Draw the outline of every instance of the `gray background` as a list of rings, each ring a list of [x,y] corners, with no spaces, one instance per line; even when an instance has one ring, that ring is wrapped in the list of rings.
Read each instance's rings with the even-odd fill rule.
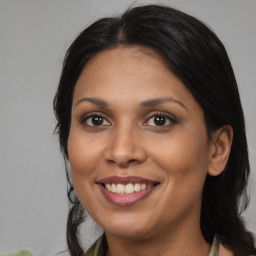
[[[55,123],[52,107],[52,102],[59,78],[63,57],[66,49],[81,29],[100,17],[118,14],[132,4],[134,0],[74,0],[0,0],[0,252],[4,253],[24,247],[33,249],[35,255],[49,255],[58,250],[65,249],[65,231],[67,211],[66,186],[64,167],[58,147],[57,137],[53,135]],[[256,105],[255,101],[256,89],[256,0],[170,0],[168,1],[136,1],[134,5],[142,3],[164,3],[178,8],[202,20],[212,27],[225,45],[229,54],[237,77],[246,119],[252,174],[250,189],[252,196],[250,206],[244,214],[249,229],[256,234],[256,170]],[[90,236],[89,242],[95,238]]]

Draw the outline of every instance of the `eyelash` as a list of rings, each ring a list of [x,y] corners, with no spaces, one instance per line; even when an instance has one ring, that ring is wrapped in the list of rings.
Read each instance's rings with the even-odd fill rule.
[[[143,125],[151,127],[154,127],[158,129],[163,129],[168,127],[172,125],[177,123],[176,118],[164,112],[157,112],[152,114],[152,112],[146,116],[147,121],[143,123]],[[90,113],[90,114],[83,116],[80,121],[81,124],[91,128],[101,128],[104,126],[110,126],[111,124],[105,117],[105,116],[100,113]],[[148,122],[152,119],[156,118],[157,117],[164,118],[164,124],[162,125],[147,125]],[[103,124],[96,125],[90,124],[84,124],[93,117],[96,118],[101,118],[103,123]],[[108,125],[104,124],[104,122],[108,122],[110,124]],[[169,124],[165,125],[166,121],[169,121]],[[91,122],[92,124],[92,121]]]
[[[105,117],[105,116],[99,113],[90,113],[90,114],[83,116],[80,121],[81,124],[85,124],[86,122],[87,121],[92,118],[95,117],[104,119],[103,120],[103,122],[106,121],[109,123],[110,123]],[[90,125],[86,124],[87,127],[99,127],[97,128],[104,126],[109,126],[107,125]]]
[[[164,112],[158,112],[153,114],[151,112],[147,119],[147,120],[144,124],[148,122],[152,119],[157,118],[155,117],[160,117],[165,119],[165,123],[162,125],[147,125],[150,126],[154,127],[158,129],[163,129],[168,127],[172,125],[172,124],[176,124],[177,123],[176,118],[175,118],[169,114],[168,114]],[[166,123],[167,119],[170,123],[166,125]]]

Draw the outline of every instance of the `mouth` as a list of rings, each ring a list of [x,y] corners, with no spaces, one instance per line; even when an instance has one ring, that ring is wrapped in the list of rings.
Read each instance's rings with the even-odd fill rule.
[[[129,194],[137,192],[146,190],[152,188],[153,186],[157,186],[157,184],[152,184],[148,185],[144,183],[140,184],[141,183],[134,183],[136,184],[129,183],[125,185],[124,184],[116,183],[118,184],[112,183],[107,183],[105,184],[100,184],[103,186],[109,191],[116,194]]]
[[[111,177],[107,177],[95,183],[99,185],[101,191],[108,201],[118,205],[125,206],[133,204],[145,198],[154,191],[156,187],[160,184],[159,182],[146,179],[134,176],[126,177],[120,177],[115,176]]]

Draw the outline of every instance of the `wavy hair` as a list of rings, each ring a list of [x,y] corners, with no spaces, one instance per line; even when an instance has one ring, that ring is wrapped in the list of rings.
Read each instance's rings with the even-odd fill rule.
[[[146,5],[129,9],[121,16],[100,19],[81,32],[69,48],[66,54],[58,88],[54,100],[54,109],[57,120],[56,132],[59,136],[60,146],[65,159],[68,163],[67,139],[68,140],[71,118],[71,108],[74,88],[82,70],[90,59],[103,51],[121,46],[140,46],[152,49],[162,58],[169,69],[187,88],[203,109],[208,136],[211,137],[211,132],[224,125],[230,125],[233,129],[234,135],[229,160],[223,173],[216,177],[207,176],[204,186],[201,210],[201,230],[205,240],[211,243],[215,233],[221,233],[221,242],[237,255],[256,255],[256,251],[252,235],[246,229],[240,214],[247,207],[248,201],[246,190],[250,169],[249,164],[244,117],[236,81],[233,70],[224,46],[211,29],[200,21],[195,18],[173,8],[157,5]],[[68,196],[70,203],[70,208],[67,225],[67,242],[71,256],[79,256],[84,254],[79,241],[79,227],[86,217],[85,212],[77,197],[67,167],[66,169],[68,184]]]

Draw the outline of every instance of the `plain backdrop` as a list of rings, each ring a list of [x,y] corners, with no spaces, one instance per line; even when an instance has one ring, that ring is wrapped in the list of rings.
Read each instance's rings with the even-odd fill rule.
[[[107,0],[0,0],[0,252],[4,253],[25,247],[33,250],[34,254],[44,256],[65,248],[65,230],[68,207],[66,195],[66,182],[63,162],[59,150],[57,138],[53,133],[56,122],[53,115],[52,102],[57,86],[64,54],[69,45],[78,33],[85,27],[97,19],[109,15],[118,15],[132,4],[137,5],[144,3],[163,3],[175,7],[192,15],[207,23],[213,29],[223,42],[229,54],[238,82],[246,119],[252,174],[250,185],[251,203],[244,215],[249,229],[256,233],[256,125],[256,24],[256,0],[179,0],[157,1]],[[84,241],[93,241],[94,237],[90,235],[90,239],[84,238]],[[94,231],[96,237],[99,231]]]

